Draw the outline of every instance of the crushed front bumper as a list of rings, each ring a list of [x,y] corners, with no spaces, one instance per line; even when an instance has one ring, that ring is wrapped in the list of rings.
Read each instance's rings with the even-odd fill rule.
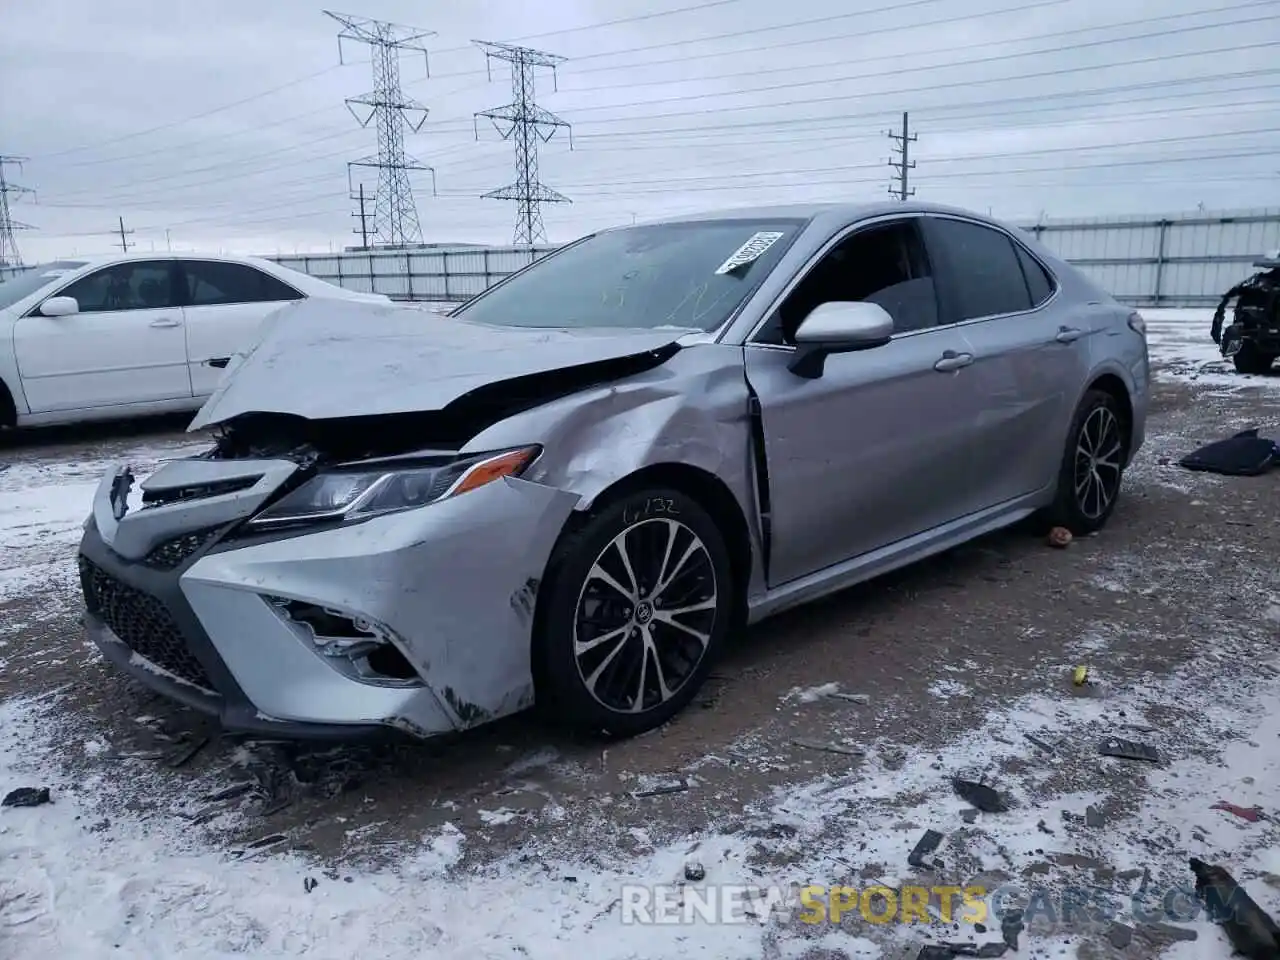
[[[152,507],[116,518],[110,477],[105,479],[81,542],[79,560],[87,634],[110,661],[154,690],[214,717],[229,731],[273,738],[362,738],[395,729],[421,737],[468,728],[521,709],[532,702],[530,643],[538,583],[552,548],[578,498],[558,490],[509,477],[431,506],[335,527],[246,537],[241,517],[209,526],[217,511],[195,519],[190,505]],[[407,669],[395,677],[369,671],[342,655],[325,655],[314,629],[288,613],[297,603],[348,618],[392,649]]]

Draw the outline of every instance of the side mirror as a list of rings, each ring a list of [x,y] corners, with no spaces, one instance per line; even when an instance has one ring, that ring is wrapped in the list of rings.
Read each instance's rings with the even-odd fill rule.
[[[826,356],[874,348],[888,343],[894,331],[894,321],[885,309],[874,303],[859,301],[832,301],[818,305],[800,324],[795,335],[796,350],[788,369],[797,375],[809,379],[819,378],[823,375]]]
[[[50,298],[42,303],[39,309],[40,314],[47,317],[60,317],[78,314],[79,310],[78,301],[73,297],[60,296]]]

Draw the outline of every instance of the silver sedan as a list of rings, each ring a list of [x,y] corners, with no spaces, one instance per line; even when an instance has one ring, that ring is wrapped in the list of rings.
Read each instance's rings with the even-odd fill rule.
[[[360,736],[396,728],[421,737],[475,726],[536,704],[572,726],[625,737],[658,726],[690,702],[719,654],[750,623],[1034,515],[1083,535],[1101,528],[1115,509],[1123,472],[1143,442],[1150,382],[1143,319],[1021,231],[969,212],[919,203],[764,208],[694,216],[598,232],[564,247],[444,317],[401,306],[306,302],[279,310],[249,353],[238,357],[191,425],[218,437],[206,455],[166,463],[138,486],[124,463],[103,478],[78,552],[89,634],[110,660],[151,687],[219,718],[228,729],[271,736]]]

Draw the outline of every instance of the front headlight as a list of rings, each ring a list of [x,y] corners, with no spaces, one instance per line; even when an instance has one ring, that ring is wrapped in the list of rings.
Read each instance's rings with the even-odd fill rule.
[[[424,506],[456,496],[507,476],[519,476],[538,456],[541,447],[530,446],[493,453],[486,453],[435,462],[420,462],[400,467],[363,470],[358,468],[322,472],[253,518],[249,525],[260,527],[324,520],[349,520]]]

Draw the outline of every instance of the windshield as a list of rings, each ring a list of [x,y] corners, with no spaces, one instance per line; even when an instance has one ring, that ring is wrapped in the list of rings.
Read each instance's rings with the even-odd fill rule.
[[[803,227],[804,220],[720,220],[635,226],[596,234],[546,258],[524,272],[458,309],[456,315],[469,321],[508,326],[557,328],[602,327],[625,328],[694,328],[710,332],[723,324],[767,275]]]
[[[58,261],[35,266],[11,278],[0,283],[0,309],[5,309],[34,293],[54,280],[68,272],[86,266],[85,262],[67,261]]]

